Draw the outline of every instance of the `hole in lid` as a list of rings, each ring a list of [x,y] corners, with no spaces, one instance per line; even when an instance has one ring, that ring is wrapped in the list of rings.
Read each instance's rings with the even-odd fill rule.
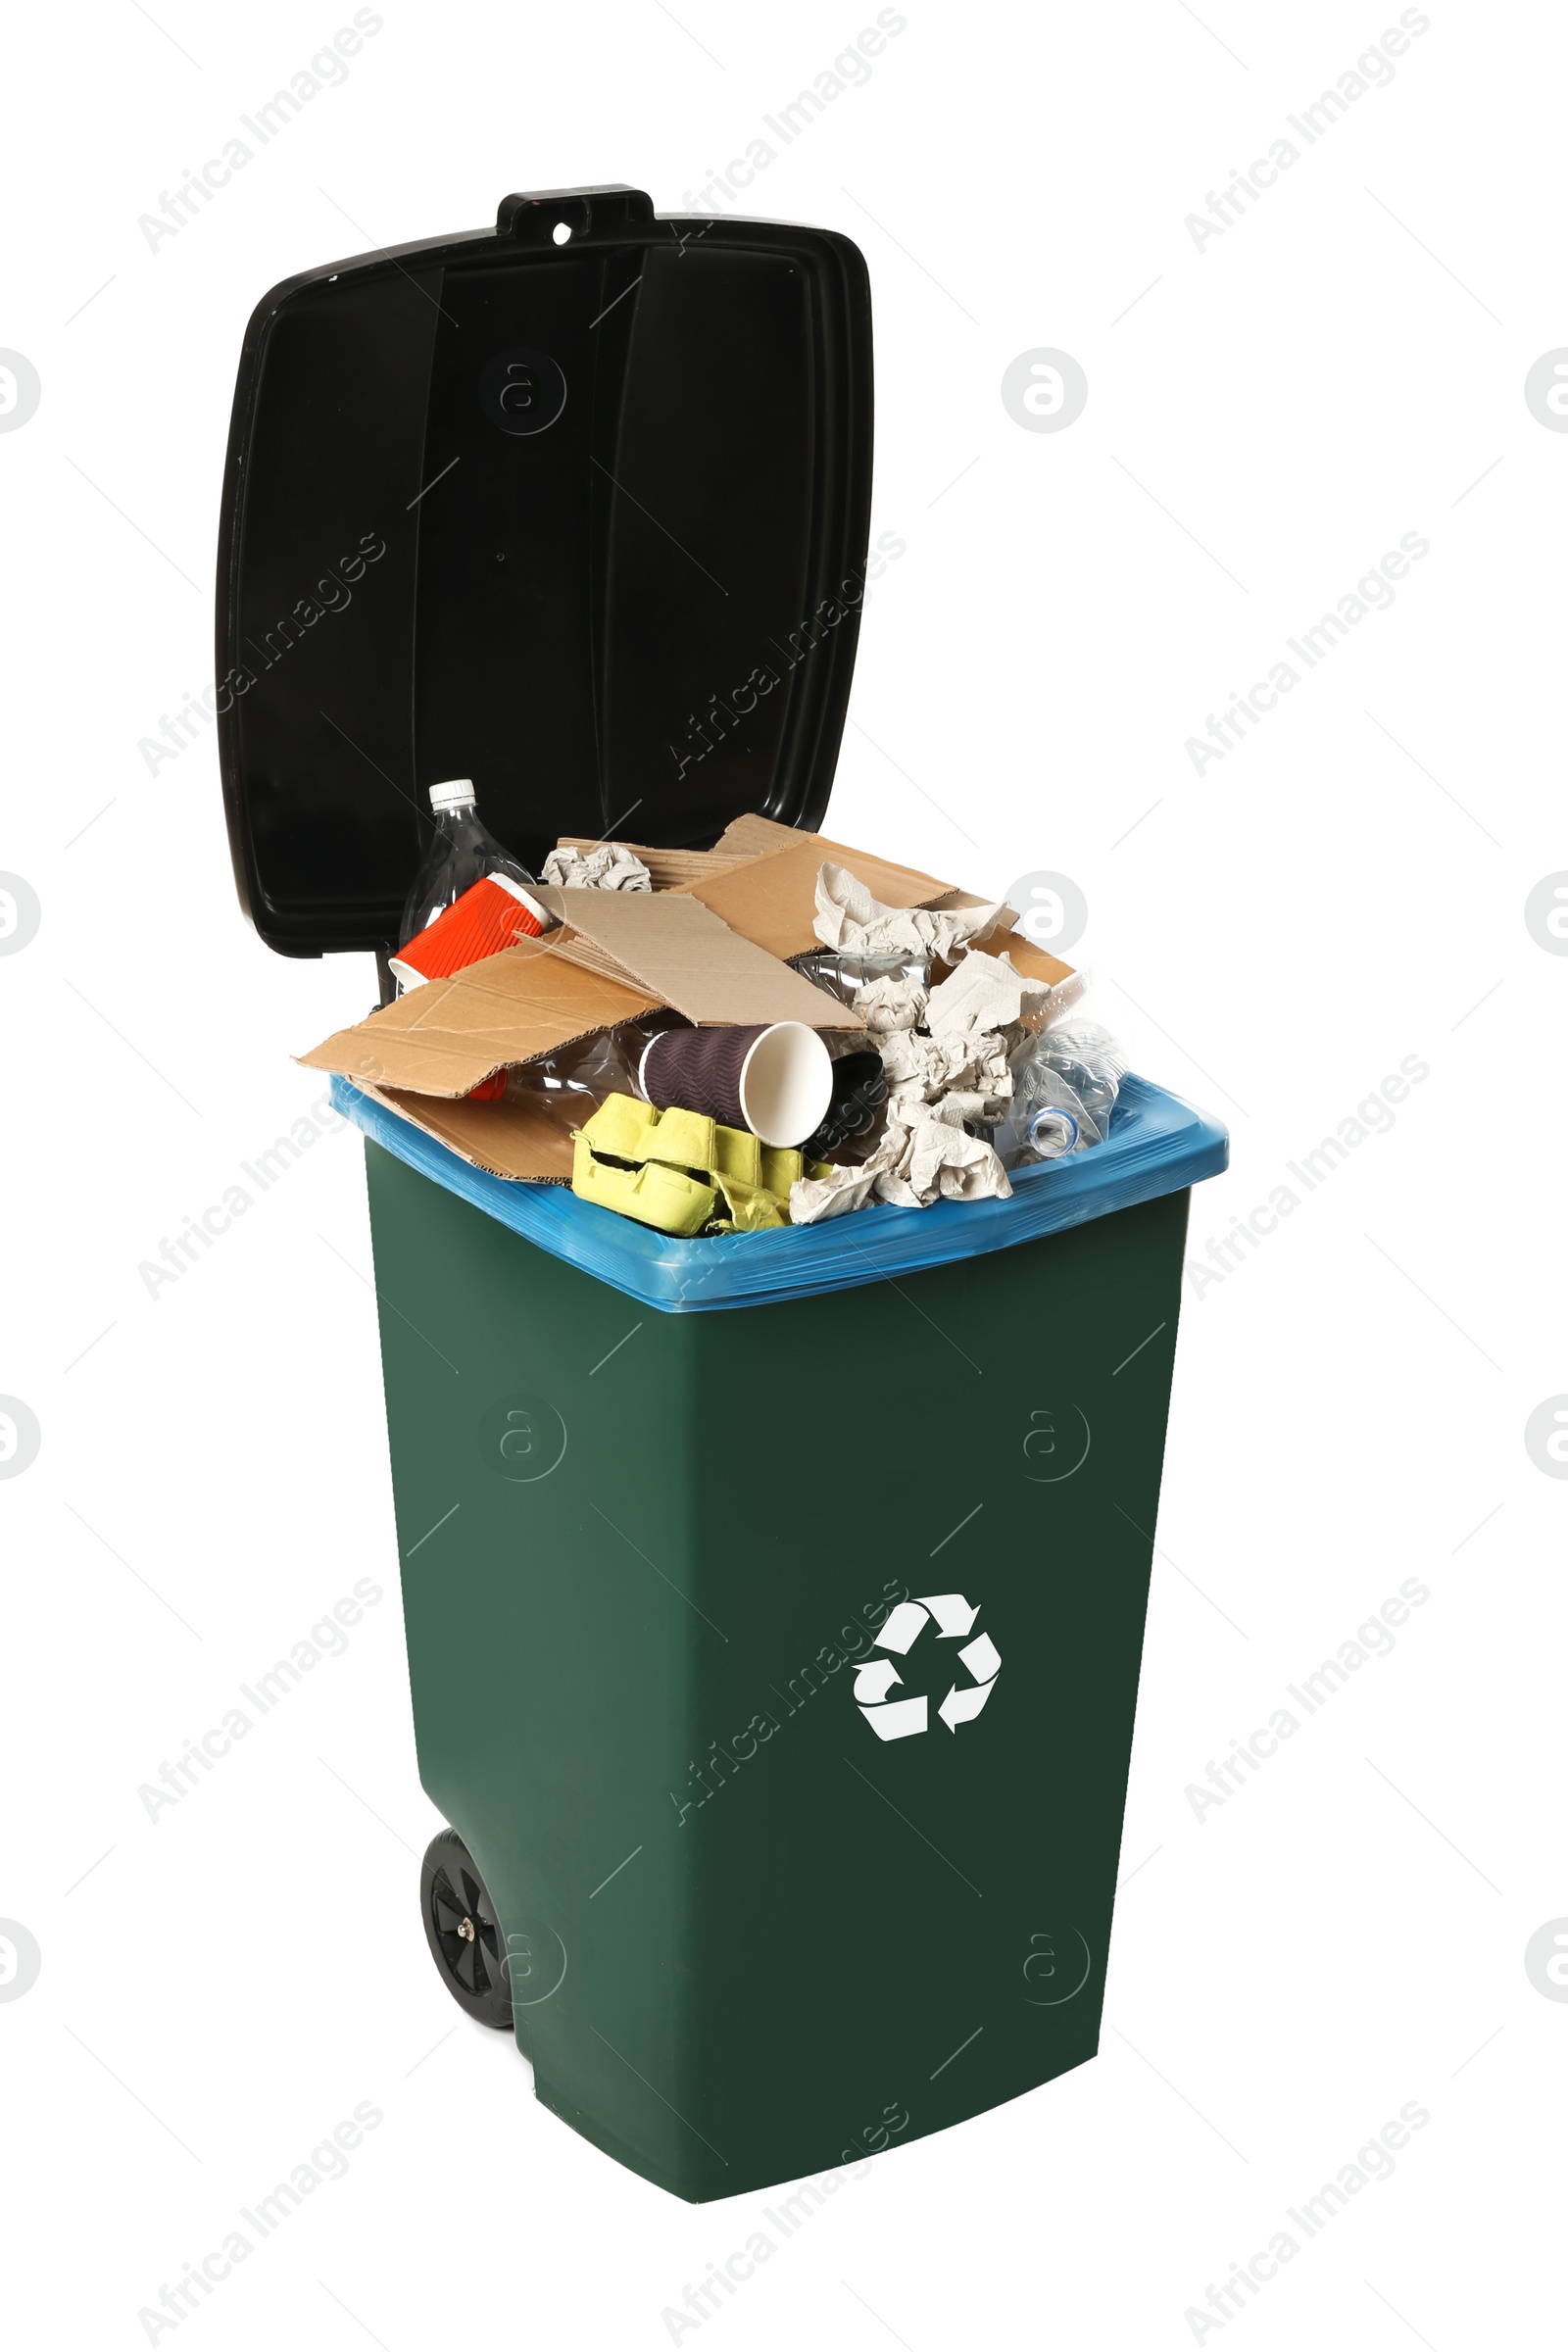
[[[552,232],[553,241],[558,247],[569,241],[572,234],[571,226],[564,221],[558,221]]]

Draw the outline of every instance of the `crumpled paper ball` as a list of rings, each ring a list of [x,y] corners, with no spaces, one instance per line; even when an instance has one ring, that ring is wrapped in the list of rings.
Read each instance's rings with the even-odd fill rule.
[[[648,868],[625,844],[602,844],[587,854],[567,846],[555,849],[546,858],[540,881],[556,887],[650,892],[653,882]]]

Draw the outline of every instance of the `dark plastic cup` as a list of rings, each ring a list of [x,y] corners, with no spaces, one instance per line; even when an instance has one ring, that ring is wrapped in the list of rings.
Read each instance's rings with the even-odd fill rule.
[[[803,1023],[786,1022],[767,1025],[668,1030],[651,1039],[641,1058],[637,1081],[648,1101],[658,1107],[693,1110],[752,1133],[771,1147],[797,1147],[822,1123],[833,1095],[833,1063],[819,1034]]]

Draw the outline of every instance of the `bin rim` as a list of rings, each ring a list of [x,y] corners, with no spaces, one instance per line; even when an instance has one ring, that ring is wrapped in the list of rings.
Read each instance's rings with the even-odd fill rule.
[[[909,1275],[1032,1241],[1159,1198],[1224,1171],[1230,1155],[1226,1127],[1170,1091],[1130,1073],[1124,1080],[1110,1136],[1092,1151],[1012,1172],[1011,1199],[939,1202],[925,1209],[879,1204],[815,1225],[686,1241],[674,1240],[575,1197],[565,1186],[510,1181],[480,1169],[344,1079],[331,1078],[333,1108],[393,1156],[491,1217],[500,1225],[648,1307],[668,1313],[702,1312],[790,1301]]]

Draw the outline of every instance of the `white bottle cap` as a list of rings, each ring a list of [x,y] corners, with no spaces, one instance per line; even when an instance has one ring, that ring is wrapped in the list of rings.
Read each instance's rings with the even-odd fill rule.
[[[474,786],[469,779],[455,779],[438,783],[430,788],[429,799],[433,810],[440,812],[447,809],[472,808],[475,804]]]

